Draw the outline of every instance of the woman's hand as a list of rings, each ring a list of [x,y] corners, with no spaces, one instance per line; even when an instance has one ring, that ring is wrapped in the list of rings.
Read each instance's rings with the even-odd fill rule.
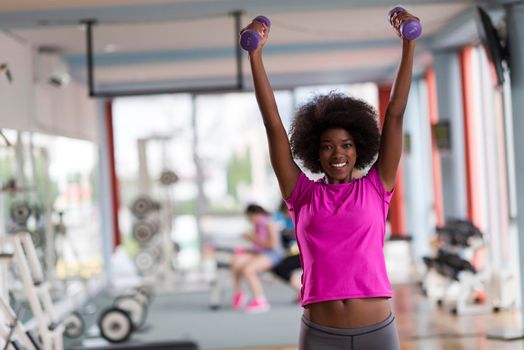
[[[264,46],[268,38],[270,28],[265,24],[257,21],[252,21],[251,23],[240,31],[240,36],[244,31],[249,30],[253,30],[259,34],[260,35],[260,39],[258,47],[254,50],[249,52],[251,53],[249,54],[260,51]]]
[[[400,30],[402,23],[403,23],[409,20],[415,20],[419,22],[420,22],[420,19],[406,11],[397,11],[391,18],[391,24],[397,35],[398,36],[402,39],[402,35]]]
[[[242,234],[242,238],[243,238],[249,241],[254,241],[254,234],[250,232],[247,232]]]

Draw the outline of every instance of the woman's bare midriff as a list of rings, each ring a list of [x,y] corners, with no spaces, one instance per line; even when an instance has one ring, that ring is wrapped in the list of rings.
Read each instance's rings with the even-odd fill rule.
[[[309,320],[315,323],[329,327],[338,328],[358,328],[378,323],[384,320],[390,315],[391,311],[388,298],[365,298],[361,299],[346,299],[322,302],[307,305],[304,310],[304,316]]]

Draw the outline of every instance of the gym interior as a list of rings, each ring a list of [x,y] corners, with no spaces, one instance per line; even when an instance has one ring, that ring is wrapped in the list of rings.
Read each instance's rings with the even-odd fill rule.
[[[264,49],[267,70],[284,126],[288,131],[296,108],[316,94],[337,91],[366,100],[384,117],[401,52],[399,41],[388,20],[388,12],[399,3],[388,0],[260,1],[220,0],[81,0],[75,1],[1,0],[0,5],[0,345],[2,349],[56,350],[69,349],[220,349],[297,350],[302,309],[295,288],[270,270],[259,275],[271,309],[256,314],[232,309],[231,259],[249,248],[242,235],[251,229],[243,209],[253,202],[276,214],[282,199],[270,162],[265,131],[253,90],[248,55],[239,42],[239,32],[260,14],[272,20],[270,37]],[[404,119],[404,148],[388,218],[384,254],[394,293],[391,304],[395,314],[402,349],[524,349],[523,275],[524,241],[518,233],[524,231],[524,184],[518,180],[524,171],[524,100],[524,1],[515,0],[406,0],[402,5],[419,18],[423,29],[417,43],[412,84]]]

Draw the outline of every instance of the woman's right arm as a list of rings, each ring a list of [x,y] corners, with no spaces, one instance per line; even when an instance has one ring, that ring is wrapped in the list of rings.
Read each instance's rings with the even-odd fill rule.
[[[258,30],[263,35],[260,41],[258,48],[249,53],[250,62],[256,98],[263,120],[268,140],[271,163],[277,178],[283,198],[286,199],[290,197],[300,174],[300,170],[293,159],[288,138],[280,117],[273,92],[263,65],[262,54],[262,49],[268,37],[269,27],[256,22],[247,27]]]

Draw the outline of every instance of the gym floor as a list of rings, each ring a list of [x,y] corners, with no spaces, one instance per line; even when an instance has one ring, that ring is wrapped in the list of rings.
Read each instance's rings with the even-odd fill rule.
[[[497,314],[488,314],[469,316],[453,316],[448,312],[433,305],[418,292],[418,288],[413,285],[397,285],[395,289],[395,308],[402,350],[434,350],[438,349],[455,350],[473,349],[478,350],[494,349],[501,350],[524,350],[524,340],[500,341],[487,339],[486,335],[497,330],[518,330],[521,318],[517,312],[504,311]],[[230,348],[227,350],[297,350],[297,345],[285,345],[281,346],[238,348]]]
[[[213,312],[208,308],[209,294],[205,291],[172,295],[157,295],[149,309],[149,316],[145,329],[132,335],[133,341],[193,340],[199,344],[200,349],[257,350],[295,350],[301,310],[299,306],[291,302],[293,294],[292,290],[278,282],[269,280],[264,283],[273,308],[267,313],[251,315],[231,311],[228,306],[229,296],[227,292],[224,298],[223,308]],[[394,305],[403,350],[442,349],[450,350],[461,349],[486,349],[509,350],[524,349],[524,340],[508,341],[488,340],[486,334],[502,329],[515,331],[520,325],[520,315],[514,311],[502,311],[497,314],[485,314],[470,316],[452,316],[446,308],[440,308],[421,295],[419,288],[413,284],[396,284],[395,289]],[[111,302],[105,295],[96,303],[100,307]]]
[[[232,290],[229,272],[223,270],[220,275],[224,286],[221,308],[214,311],[210,309],[210,291],[207,283],[181,283],[185,288],[177,288],[178,292],[174,294],[165,294],[157,293],[148,308],[148,317],[144,328],[133,333],[131,342],[172,341],[192,340],[203,350],[296,350],[302,309],[294,302],[295,292],[288,286],[277,280],[270,274],[263,274],[264,289],[271,304],[271,310],[266,313],[251,315],[231,310],[230,305]],[[386,245],[385,252],[389,267],[388,272],[394,288],[393,308],[395,312],[403,350],[425,350],[444,349],[448,350],[469,349],[524,350],[524,340],[502,341],[487,339],[487,334],[503,330],[508,331],[521,329],[520,312],[504,310],[498,313],[454,316],[449,312],[450,306],[439,308],[434,300],[439,286],[434,286],[430,298],[423,296],[420,288],[413,279],[416,274],[412,269],[413,264],[410,259],[409,245],[396,243]],[[96,322],[103,309],[111,305],[113,300],[107,293],[102,293],[91,302],[91,310],[97,309],[94,313],[84,315],[88,330],[82,339],[65,339],[65,349],[81,344],[87,348],[100,343]]]

